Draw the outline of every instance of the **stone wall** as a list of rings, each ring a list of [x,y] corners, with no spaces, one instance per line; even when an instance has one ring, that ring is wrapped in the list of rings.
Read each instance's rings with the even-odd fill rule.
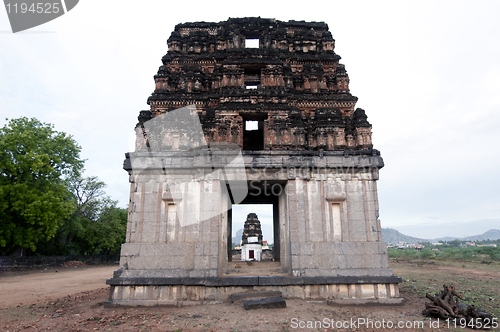
[[[245,169],[248,187],[259,188],[259,197],[275,195],[279,197],[279,233],[281,245],[279,255],[283,271],[298,276],[365,275],[393,275],[388,268],[386,248],[381,238],[379,220],[376,181],[378,177],[378,168],[384,164],[378,155],[341,156],[333,152],[323,153],[303,154],[300,160],[285,153],[268,154],[255,152],[243,154],[244,164],[253,166]],[[131,170],[131,197],[130,214],[127,230],[127,243],[122,246],[121,266],[126,277],[213,277],[223,274],[227,263],[227,239],[229,199],[223,185],[222,169],[216,166],[225,166],[226,171],[231,168],[226,161],[214,153],[209,161],[181,153],[175,156],[159,153],[155,158],[175,167],[170,167],[163,176],[153,176],[145,156],[143,163],[136,161],[136,165],[143,164],[143,169]],[[183,174],[182,183],[177,183],[175,189],[169,188],[167,179],[172,179],[175,174]],[[215,165],[217,170],[206,169],[206,165]],[[128,155],[140,160],[140,154]],[[179,195],[174,195],[172,190],[180,190]],[[249,191],[250,197],[256,193]]]

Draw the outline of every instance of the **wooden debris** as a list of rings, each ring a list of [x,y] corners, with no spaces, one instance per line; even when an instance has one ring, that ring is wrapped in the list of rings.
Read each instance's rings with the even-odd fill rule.
[[[424,316],[441,318],[442,319],[465,319],[467,326],[477,329],[489,329],[493,328],[493,319],[492,315],[472,305],[461,303],[462,296],[456,292],[454,285],[443,285],[443,290],[439,293],[432,295],[426,292],[426,297],[432,301],[432,303],[425,303],[426,308],[421,312]]]

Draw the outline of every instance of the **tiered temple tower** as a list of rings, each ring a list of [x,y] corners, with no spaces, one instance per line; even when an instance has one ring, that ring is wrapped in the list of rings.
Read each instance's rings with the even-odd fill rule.
[[[262,245],[263,236],[262,233],[260,221],[258,220],[258,216],[254,213],[247,214],[247,218],[244,224],[244,228],[242,236],[242,245],[250,243],[256,243]],[[255,240],[251,240],[249,243],[249,238],[255,238]]]
[[[262,240],[263,238],[260,221],[255,213],[249,213],[244,224],[244,228],[242,236],[241,257],[241,261],[249,261],[251,260],[260,261],[262,257]]]
[[[194,23],[178,24],[168,40],[169,51],[162,59],[163,64],[155,77],[155,90],[148,100],[150,110],[141,112],[139,121],[143,122],[173,109],[195,104],[208,142],[237,143],[243,150],[266,151],[357,151],[361,150],[372,151],[371,128],[363,109],[355,109],[357,98],[349,93],[349,79],[344,65],[339,63],[340,57],[334,51],[335,42],[325,23],[309,22],[281,22],[276,20],[245,18],[216,23]],[[248,130],[244,123],[255,120],[256,130]],[[258,41],[258,48],[247,48],[249,41]],[[170,142],[172,150],[177,148],[174,142]],[[138,150],[144,147],[138,141]]]
[[[376,182],[383,164],[379,151],[373,149],[370,124],[364,110],[355,107],[357,98],[350,94],[348,73],[334,50],[335,43],[326,23],[252,18],[237,18],[217,23],[198,22],[178,24],[168,40],[168,50],[156,75],[154,93],[148,98],[149,110],[141,111],[136,129],[136,151],[126,154],[124,168],[131,177],[130,204],[126,243],[122,246],[120,268],[111,280],[111,304],[175,304],[179,301],[221,300],[231,291],[275,287],[285,292],[284,297],[321,298],[336,301],[399,302],[398,284],[401,280],[389,269],[386,246],[382,241]],[[273,205],[274,261],[279,263],[280,278],[269,276],[244,277],[226,276],[231,258],[231,206],[236,203]]]

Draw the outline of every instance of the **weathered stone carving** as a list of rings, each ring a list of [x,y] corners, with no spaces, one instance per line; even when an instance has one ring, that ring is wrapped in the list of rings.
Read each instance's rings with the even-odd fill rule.
[[[263,236],[262,233],[260,221],[255,213],[249,213],[244,224],[244,228],[242,236],[242,240],[241,244],[244,245],[250,243],[256,243],[262,245]],[[249,238],[255,238],[255,241],[249,241]]]
[[[169,49],[155,77],[155,90],[147,100],[151,110],[141,111],[136,129],[136,152],[127,153],[124,168],[130,173],[130,204],[126,243],[122,246],[120,268],[108,282],[112,286],[110,304],[175,304],[179,301],[198,301],[219,300],[238,290],[274,287],[284,292],[283,297],[316,298],[399,302],[398,279],[389,268],[386,247],[381,238],[377,191],[378,170],[384,165],[378,151],[373,149],[370,124],[364,110],[355,108],[357,98],[350,94],[348,74],[334,50],[334,41],[325,23],[252,18],[239,18],[217,23],[202,22],[178,24],[168,40]],[[274,260],[280,264],[281,277],[258,276],[250,277],[226,276],[231,259],[231,205],[239,203],[273,203],[274,233]],[[247,39],[259,39],[258,48],[247,48]],[[193,118],[199,121],[199,131],[192,131],[191,123]],[[187,116],[172,117],[183,106]]]
[[[155,77],[156,88],[148,100],[152,117],[182,107],[195,104],[204,125],[205,134],[214,142],[229,142],[242,145],[244,133],[243,120],[257,120],[263,122],[263,141],[259,150],[366,150],[372,148],[371,135],[371,126],[367,121],[363,110],[354,108],[357,98],[349,93],[349,79],[344,65],[338,63],[340,58],[334,51],[334,41],[325,23],[283,22],[275,20],[242,18],[218,23],[194,23],[178,24],[168,41],[169,51],[162,59],[163,64]],[[250,37],[260,39],[260,48],[245,48],[245,39]],[[140,122],[149,119],[145,114],[141,114]]]

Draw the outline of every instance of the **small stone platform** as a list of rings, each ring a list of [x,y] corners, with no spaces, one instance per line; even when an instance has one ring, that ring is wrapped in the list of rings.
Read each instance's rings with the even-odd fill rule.
[[[292,298],[325,300],[334,301],[341,300],[345,303],[359,304],[366,303],[395,304],[404,302],[399,296],[399,284],[402,279],[394,276],[386,277],[369,276],[308,277],[276,276],[243,276],[239,277],[175,278],[135,278],[127,279],[118,277],[106,280],[111,287],[110,301],[105,306],[154,306],[158,305],[179,306],[225,301],[238,294],[246,292],[281,292],[283,299]]]

